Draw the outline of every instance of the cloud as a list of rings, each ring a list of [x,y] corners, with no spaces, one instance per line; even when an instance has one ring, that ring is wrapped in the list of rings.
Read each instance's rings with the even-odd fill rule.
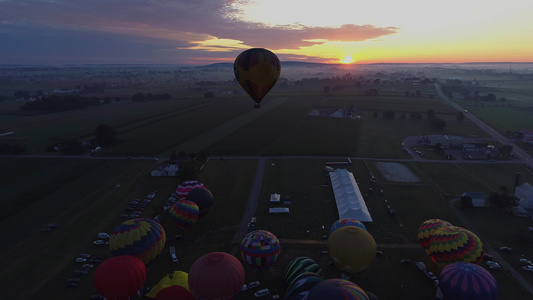
[[[233,57],[229,53],[234,53],[248,47],[263,47],[271,49],[298,49],[331,41],[342,41],[357,42],[394,34],[399,28],[389,27],[380,28],[369,25],[346,24],[335,27],[316,27],[293,24],[269,26],[261,23],[246,22],[234,17],[237,11],[230,1],[196,0],[161,0],[157,1],[135,0],[119,0],[115,1],[101,0],[82,1],[62,0],[49,1],[37,0],[2,0],[0,4],[0,35],[15,41],[10,48],[16,52],[15,46],[25,47],[34,41],[43,39],[47,35],[55,44],[55,51],[50,50],[52,54],[60,55],[61,51],[75,55],[76,51],[86,52],[98,48],[102,57],[112,59],[114,53],[122,51],[122,58],[142,52],[148,56],[158,53],[161,61],[177,55],[189,56],[194,52],[211,52],[204,55],[214,56],[212,51],[221,52],[220,57]],[[81,49],[77,45],[89,45]],[[218,44],[212,41],[227,41]]]

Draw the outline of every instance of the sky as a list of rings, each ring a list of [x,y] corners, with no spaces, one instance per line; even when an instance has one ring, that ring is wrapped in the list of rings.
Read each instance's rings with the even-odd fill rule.
[[[74,64],[185,64],[204,65],[220,62],[233,62],[238,54],[249,48],[266,48],[277,54],[281,61],[298,61],[328,63],[452,63],[477,62],[533,62],[533,0],[452,0],[442,1],[420,0],[333,0],[321,1],[299,0],[0,0],[0,64],[38,64],[51,65]]]

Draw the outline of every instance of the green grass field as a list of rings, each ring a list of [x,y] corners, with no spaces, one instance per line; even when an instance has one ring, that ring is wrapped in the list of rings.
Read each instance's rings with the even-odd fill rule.
[[[447,122],[445,134],[487,136],[470,122],[456,120],[457,113],[436,97],[429,97],[434,91],[433,86],[410,86],[403,83],[378,86],[381,96],[369,98],[353,87],[328,95],[323,92],[323,86],[291,86],[276,88],[264,99],[261,110],[253,109],[253,101],[244,96],[221,96],[214,99],[203,99],[205,91],[162,83],[169,79],[163,76],[151,84],[154,91],[171,91],[176,100],[147,103],[124,103],[65,113],[30,115],[8,114],[0,119],[1,130],[14,132],[26,146],[28,154],[43,154],[46,147],[58,139],[72,138],[89,139],[97,124],[108,124],[118,130],[120,144],[100,152],[100,156],[124,156],[169,157],[171,150],[191,152],[203,151],[211,156],[224,156],[228,159],[210,159],[198,177],[215,196],[215,203],[209,213],[200,219],[188,233],[179,230],[162,211],[163,204],[179,184],[176,178],[155,178],[148,175],[157,162],[152,160],[108,159],[12,158],[0,157],[0,208],[2,235],[0,262],[4,266],[0,274],[3,295],[13,298],[72,299],[88,298],[95,291],[92,285],[92,270],[77,289],[67,289],[64,284],[76,267],[74,260],[79,253],[85,252],[109,258],[111,254],[106,246],[93,246],[92,242],[100,231],[110,232],[125,219],[119,216],[133,198],[142,198],[151,190],[158,190],[157,196],[142,215],[149,218],[162,215],[168,245],[176,245],[180,263],[172,264],[166,247],[156,261],[149,266],[146,286],[151,286],[167,273],[177,270],[187,271],[200,255],[214,251],[225,251],[240,258],[237,244],[232,243],[244,213],[257,167],[255,158],[238,159],[233,156],[287,156],[287,158],[268,158],[257,212],[258,228],[271,231],[284,241],[278,264],[261,275],[245,265],[247,281],[261,280],[262,285],[283,294],[279,288],[280,278],[286,265],[297,256],[309,256],[319,263],[326,277],[340,277],[340,271],[328,265],[329,257],[319,253],[327,247],[322,239],[338,216],[333,194],[324,171],[325,162],[353,157],[353,164],[345,167],[357,178],[374,221],[367,226],[384,255],[376,258],[368,269],[352,277],[354,282],[383,299],[431,299],[435,292],[435,284],[413,266],[399,263],[402,258],[425,262],[437,275],[439,271],[417,243],[417,229],[428,218],[441,218],[459,226],[466,226],[454,212],[449,201],[466,191],[494,192],[504,185],[512,189],[515,173],[523,173],[523,182],[533,182],[533,174],[518,164],[480,164],[401,162],[422,180],[415,183],[389,182],[382,177],[375,164],[381,161],[410,158],[401,147],[402,137],[434,133],[424,116],[430,108]],[[517,250],[505,259],[514,265],[521,256],[531,258],[531,233],[525,231],[531,222],[492,208],[479,208],[461,213],[492,248],[508,244]],[[513,126],[532,127],[528,118],[527,101],[526,81],[515,82],[504,76],[496,78],[487,75],[477,80],[485,80],[484,92],[500,90],[513,102],[512,107],[468,107],[470,111],[501,132],[512,130]],[[509,275],[509,271],[491,272],[498,281],[499,299],[528,299],[529,295]],[[358,120],[307,116],[316,107],[349,107],[353,105],[362,118]],[[273,193],[291,196],[291,215],[270,215],[268,198]],[[370,173],[374,174],[385,195],[367,192],[376,185],[370,182]],[[46,233],[40,231],[50,222],[60,223],[62,227]],[[388,110],[396,111],[395,120],[382,120],[381,113]],[[408,117],[410,112],[422,112],[425,120],[411,121]],[[404,91],[420,89],[424,97],[406,97]],[[224,90],[236,89],[232,83],[209,87]],[[389,216],[386,205],[392,205],[397,216]],[[10,104],[0,103],[0,111],[5,114]],[[247,292],[238,299],[250,299],[253,293]],[[533,275],[525,273],[526,279],[533,284]],[[179,241],[172,238],[177,234],[185,235]],[[29,272],[34,283],[28,287]],[[314,244],[304,244],[302,240],[312,240]],[[303,159],[295,156],[318,156]]]

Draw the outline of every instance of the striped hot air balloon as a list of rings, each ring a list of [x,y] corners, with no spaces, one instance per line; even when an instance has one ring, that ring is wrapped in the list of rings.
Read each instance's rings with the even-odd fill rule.
[[[457,262],[450,264],[443,268],[439,278],[439,287],[441,290],[445,300],[482,300],[492,300],[497,299],[497,283],[494,277],[487,270],[480,266],[470,263]]]
[[[280,253],[281,249],[279,241],[275,235],[265,230],[256,230],[247,234],[243,239],[240,246],[240,249],[243,260],[250,266],[255,269],[261,271],[276,263]]]
[[[310,258],[305,256],[301,256],[294,259],[288,264],[285,270],[283,277],[282,286],[283,288],[287,287],[292,283],[295,278],[304,273],[312,272],[320,276],[322,275],[322,271],[320,267],[316,262],[316,261]]]
[[[285,299],[290,300],[303,300],[307,299],[312,288],[317,284],[323,281],[323,278],[319,275],[315,273],[311,272],[302,273],[293,280],[286,290],[285,295]]]
[[[452,224],[447,221],[439,219],[430,219],[423,222],[420,226],[418,230],[418,240],[420,244],[425,251],[428,255],[430,254],[429,247],[430,243],[430,239],[435,232],[439,229],[443,227],[452,226]]]
[[[330,234],[334,232],[337,229],[346,226],[354,226],[367,230],[366,226],[361,222],[358,220],[351,218],[345,218],[335,221],[331,227],[330,232]]]
[[[192,226],[196,223],[199,215],[199,208],[197,204],[191,201],[186,200],[182,200],[173,204],[169,211],[169,215],[173,222],[180,228],[188,232]]]
[[[152,219],[140,218],[128,220],[116,227],[111,234],[109,240],[109,245],[113,256],[130,255],[137,257],[146,264],[150,263],[152,261],[158,256],[165,245],[166,239],[166,234],[162,226]]]
[[[325,280],[315,285],[309,294],[308,300],[322,300],[326,299],[331,300],[369,300],[369,298],[365,291],[356,284],[348,280],[334,278]]]
[[[204,184],[198,181],[194,180],[189,180],[191,181],[185,181],[178,185],[177,190],[176,188],[176,193],[178,197],[178,201],[185,200],[188,193],[195,188],[205,188]]]
[[[436,231],[430,239],[429,254],[432,260],[438,264],[440,268],[455,262],[463,262],[479,264],[482,260],[484,254],[483,245],[480,239],[475,234],[468,230],[457,226],[447,226]]]

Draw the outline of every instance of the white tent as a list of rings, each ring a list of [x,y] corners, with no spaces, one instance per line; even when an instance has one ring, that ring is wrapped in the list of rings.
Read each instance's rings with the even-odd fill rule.
[[[528,210],[533,210],[533,186],[526,182],[521,185],[516,187],[514,195],[518,198],[518,206],[523,209]]]
[[[336,169],[335,171],[329,173],[336,201],[339,217],[339,219],[346,218],[352,218],[364,222],[373,222],[365,202],[352,173],[347,171],[346,169]]]

